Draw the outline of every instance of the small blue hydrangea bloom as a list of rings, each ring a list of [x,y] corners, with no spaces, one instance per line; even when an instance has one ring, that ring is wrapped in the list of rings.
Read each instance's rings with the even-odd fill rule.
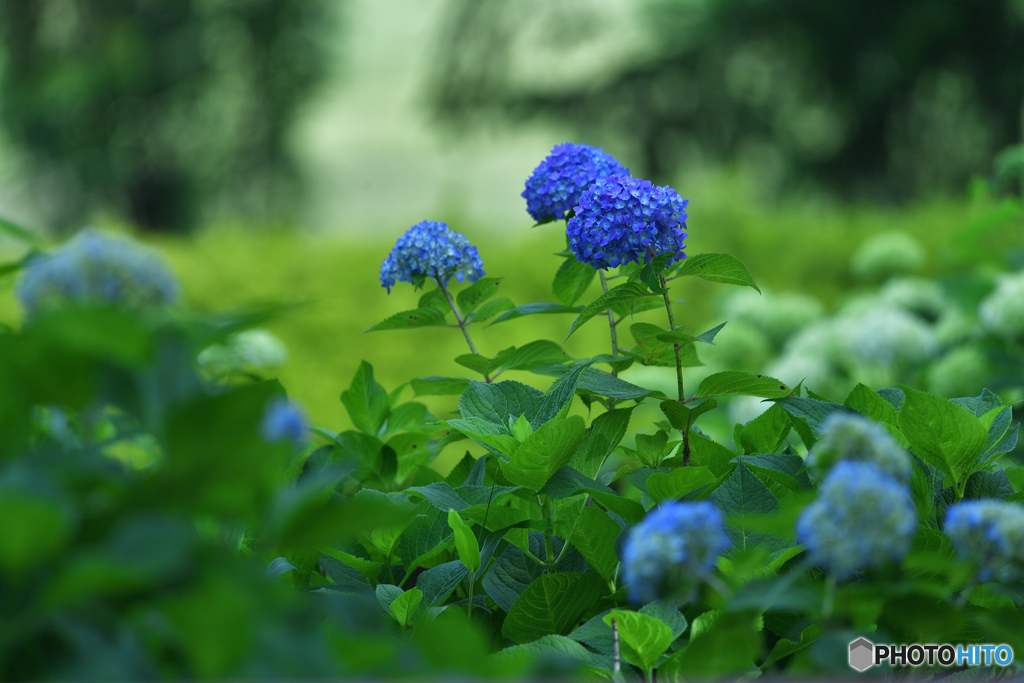
[[[698,580],[709,573],[715,565],[718,557],[730,544],[722,513],[709,501],[694,502],[666,502],[650,512],[641,523],[631,529],[623,551],[623,576],[632,602],[639,604],[647,603],[670,594],[684,593],[696,586]]]
[[[158,255],[132,242],[108,237],[86,228],[51,254],[35,256],[27,264],[17,290],[20,304],[28,317],[69,304],[98,304],[113,305],[132,310],[141,310],[172,304],[177,300],[179,291],[178,281]]]
[[[807,467],[819,478],[823,478],[828,470],[837,463],[845,460],[871,462],[878,466],[884,473],[904,483],[909,483],[912,475],[912,462],[910,454],[898,444],[892,435],[879,424],[857,413],[836,411],[821,422],[822,434],[808,454]]]
[[[579,203],[581,194],[600,178],[616,175],[629,175],[629,171],[610,155],[600,149],[585,144],[564,143],[554,146],[551,152],[535,169],[526,182],[525,189],[521,196],[526,198],[528,214],[539,223],[549,219],[561,220]]]
[[[420,284],[424,278],[435,278],[446,284],[453,276],[460,282],[466,281],[474,282],[484,275],[483,265],[476,248],[471,245],[465,235],[452,231],[444,222],[424,221],[415,225],[399,238],[394,248],[382,264],[380,277],[382,285],[389,291],[399,281]]]
[[[307,422],[305,414],[299,406],[283,397],[276,397],[270,401],[265,411],[261,426],[261,435],[267,441],[273,443],[289,440],[296,448],[300,447],[306,442]]]
[[[797,522],[796,531],[797,540],[806,547],[814,561],[837,580],[845,580],[868,568],[883,566],[888,560],[898,561],[909,552],[918,527],[917,514],[907,487],[887,474],[873,462],[842,461],[833,468],[820,487],[817,500],[804,509]]]
[[[1006,583],[1024,580],[1024,506],[1011,502],[992,499],[963,501],[950,507],[947,514],[944,529],[961,556],[976,563],[979,568],[978,578],[982,581],[995,580]]]
[[[685,258],[686,221],[688,200],[682,199],[675,190],[666,186],[654,186],[651,182],[623,175],[605,178],[597,181],[581,195],[574,217],[569,220],[567,227],[570,247],[579,261],[588,263],[599,269],[613,268],[625,263],[637,262],[646,263],[652,255],[671,254],[668,266]]]

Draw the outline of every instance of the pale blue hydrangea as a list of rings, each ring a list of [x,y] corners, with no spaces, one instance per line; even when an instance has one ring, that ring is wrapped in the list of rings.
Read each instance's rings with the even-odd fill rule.
[[[397,240],[396,246],[382,264],[380,277],[382,285],[389,291],[399,281],[420,285],[425,278],[436,279],[446,285],[453,276],[460,282],[466,281],[474,282],[484,275],[483,265],[476,248],[471,245],[465,235],[452,231],[444,222],[424,221],[415,225]]]
[[[534,220],[541,222],[549,219],[562,220],[579,202],[581,194],[600,178],[616,175],[629,175],[629,171],[610,155],[601,149],[584,144],[562,143],[554,147],[551,152],[536,168],[527,181],[522,196],[527,200],[527,211]]]
[[[852,270],[856,276],[866,279],[884,279],[894,275],[906,274],[919,270],[924,264],[926,256],[924,249],[918,240],[906,233],[897,231],[882,233],[871,238],[858,247],[852,257]]]
[[[599,269],[613,268],[626,263],[647,263],[653,255],[670,254],[668,266],[684,259],[687,200],[681,198],[675,190],[666,186],[655,186],[649,181],[636,179],[628,176],[612,176],[597,181],[581,195],[580,202],[567,226],[570,247],[579,261],[588,263]]]
[[[912,314],[874,299],[863,299],[846,308],[836,320],[837,335],[848,358],[863,365],[888,368],[894,366],[917,366],[938,354],[938,344],[930,326]]]
[[[989,499],[964,501],[950,507],[947,513],[944,529],[961,556],[977,564],[979,568],[978,578],[983,581],[992,580],[1006,583],[1024,580],[1024,507],[1016,503],[999,500]]]
[[[879,567],[890,561],[900,561],[909,551],[918,526],[916,511],[907,487],[885,473],[874,463],[844,461],[835,466],[821,485],[817,500],[803,510],[796,524],[796,539],[806,547],[813,561],[837,580],[845,580],[866,569]]]
[[[143,310],[172,304],[178,300],[179,288],[176,278],[157,254],[133,242],[109,237],[88,229],[82,231],[51,254],[39,255],[29,260],[17,289],[17,295],[26,316],[31,317],[42,312],[70,304],[88,304],[111,305],[133,310]]]
[[[912,475],[912,461],[908,452],[898,444],[891,434],[879,424],[854,412],[836,411],[824,419],[821,424],[822,434],[808,454],[806,467],[820,479],[840,461],[860,461],[873,463],[886,474],[903,483],[909,483]]]
[[[941,286],[937,281],[916,277],[898,277],[889,281],[879,290],[878,297],[882,303],[914,314],[931,322],[937,321],[950,306],[949,302]]]
[[[650,602],[664,596],[682,594],[690,590],[713,569],[719,556],[730,544],[721,512],[710,501],[694,502],[666,502],[648,513],[643,521],[631,529],[623,551],[623,575],[631,600],[638,604]]]
[[[824,311],[821,303],[814,297],[800,293],[790,292],[776,293],[766,289],[759,293],[754,290],[744,288],[729,295],[722,305],[722,315],[732,323],[742,321],[758,329],[776,345],[780,345],[793,334],[822,317]]]
[[[197,357],[198,364],[206,371],[216,375],[249,370],[265,370],[282,366],[287,362],[288,356],[287,349],[282,341],[266,329],[254,328],[230,336],[223,343],[212,345],[203,350]]]
[[[305,413],[297,404],[283,397],[276,397],[268,403],[261,425],[261,435],[267,441],[273,443],[288,441],[295,447],[300,447],[306,442],[308,425]]]
[[[1024,270],[1017,273],[1000,277],[994,291],[981,301],[978,311],[978,317],[984,328],[994,334],[1013,339],[1024,339]]]

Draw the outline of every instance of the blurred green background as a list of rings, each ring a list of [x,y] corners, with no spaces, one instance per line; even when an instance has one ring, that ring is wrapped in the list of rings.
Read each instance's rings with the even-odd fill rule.
[[[420,219],[444,220],[478,246],[489,275],[508,277],[501,287],[517,303],[554,300],[549,286],[564,242],[558,225],[532,228],[520,195],[525,178],[555,144],[570,139],[604,147],[637,174],[676,187],[690,202],[688,252],[723,251],[743,259],[763,289],[812,293],[831,312],[866,282],[853,277],[849,257],[870,236],[901,230],[921,240],[927,256],[918,274],[951,276],[970,268],[1011,269],[1022,226],[1015,156],[1024,125],[1024,3],[1019,0],[911,0],[895,3],[878,0],[648,0],[642,1],[328,0],[44,0],[1,5],[0,215],[39,230],[55,242],[85,224],[132,232],[160,249],[181,277],[188,305],[208,310],[281,302],[304,304],[266,326],[288,346],[288,362],[273,373],[309,410],[315,424],[338,430],[347,424],[337,396],[365,358],[389,389],[414,376],[464,374],[451,359],[466,349],[458,332],[442,329],[363,334],[374,322],[415,305],[418,294],[404,284],[388,295],[379,285],[378,268],[399,235]],[[476,331],[482,354],[538,338],[562,342],[572,319],[567,316],[536,316]],[[720,323],[723,292],[688,280],[672,293],[687,300],[681,319],[692,329]],[[603,352],[608,331],[593,323],[565,345],[572,356]],[[636,367],[625,377],[655,389],[672,387],[670,370]],[[14,324],[18,314],[10,283],[0,293],[0,321]],[[744,329],[727,327],[718,341],[742,356]],[[443,414],[455,401],[430,398],[430,407]]]

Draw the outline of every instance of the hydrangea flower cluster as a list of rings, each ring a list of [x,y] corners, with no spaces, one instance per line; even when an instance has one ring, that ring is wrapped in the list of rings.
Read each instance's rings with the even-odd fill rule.
[[[838,580],[845,580],[868,568],[881,566],[888,560],[898,561],[909,552],[917,527],[917,514],[907,488],[884,472],[874,463],[844,461],[837,464],[821,485],[817,501],[806,507],[796,523],[797,540],[807,548],[814,562]]]
[[[981,301],[978,311],[978,316],[985,329],[994,334],[1015,339],[1024,338],[1024,271],[1011,275],[1002,277],[994,291]]]
[[[916,365],[936,355],[938,351],[938,344],[930,327],[917,317],[903,310],[882,304],[876,300],[865,300],[835,320],[838,326],[837,334],[848,356],[867,366],[888,367],[898,364]]]
[[[380,277],[382,285],[389,291],[399,280],[419,285],[424,278],[435,278],[446,284],[453,276],[460,282],[466,281],[474,282],[484,275],[483,265],[476,248],[471,245],[465,235],[452,231],[444,222],[424,221],[413,226],[397,241],[396,245],[382,265]]]
[[[883,286],[879,292],[878,297],[881,302],[914,314],[928,321],[935,322],[949,309],[950,305],[940,284],[932,280],[915,277],[901,277],[892,279]]]
[[[885,474],[905,484],[910,482],[912,474],[912,462],[909,455],[881,425],[858,414],[849,412],[834,412],[822,422],[822,435],[807,455],[807,468],[819,478],[823,478],[828,471],[838,463],[844,461],[860,461],[873,463]]]
[[[885,232],[866,241],[854,252],[851,263],[854,274],[865,279],[884,279],[894,275],[910,273],[919,270],[924,264],[926,255],[924,249],[916,239],[904,232]]]
[[[1024,580],[1024,507],[1015,503],[995,499],[964,501],[951,506],[947,514],[944,529],[961,556],[979,564],[978,578],[983,581],[994,580],[1005,583]]]
[[[822,317],[824,310],[822,304],[812,296],[792,292],[776,293],[765,289],[760,293],[745,288],[730,295],[722,304],[722,314],[732,323],[742,321],[756,328],[775,345],[780,345],[794,333]]]
[[[928,390],[943,396],[974,396],[981,391],[983,378],[990,376],[991,370],[985,353],[975,345],[964,345],[951,350],[929,366],[927,373],[927,382]]]
[[[307,419],[303,410],[295,403],[283,397],[276,397],[268,403],[261,425],[261,435],[267,442],[274,443],[288,440],[296,448],[300,447],[306,442],[307,434]]]
[[[625,263],[646,262],[654,255],[671,254],[668,265],[684,259],[687,200],[681,198],[675,190],[666,186],[655,186],[649,181],[636,179],[628,176],[612,176],[596,182],[581,195],[579,204],[575,209],[576,215],[568,221],[567,230],[570,247],[579,261],[588,263],[599,269],[613,268]]]
[[[132,242],[111,238],[89,229],[82,231],[51,254],[34,257],[27,265],[16,292],[22,307],[28,317],[72,303],[113,305],[132,310],[141,310],[172,304],[177,300],[179,289],[177,280],[159,256]]]
[[[285,364],[288,358],[287,350],[283,342],[266,329],[255,328],[232,335],[222,344],[211,345],[202,351],[197,358],[199,365],[206,371],[217,375],[245,370],[259,370],[279,367]]]
[[[668,502],[651,511],[640,524],[633,527],[625,544],[623,556],[623,577],[633,603],[647,603],[667,595],[685,592],[696,586],[696,580],[710,572],[715,565],[718,557],[730,544],[721,512],[710,501],[694,502]]]
[[[564,143],[554,146],[551,152],[534,170],[528,179],[522,196],[527,200],[527,211],[538,223],[549,219],[562,220],[579,202],[581,194],[600,178],[616,175],[629,175],[629,171],[610,155],[600,149],[584,144]]]

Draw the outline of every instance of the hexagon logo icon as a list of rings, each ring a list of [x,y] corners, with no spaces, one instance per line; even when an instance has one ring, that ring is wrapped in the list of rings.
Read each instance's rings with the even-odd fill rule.
[[[873,665],[873,643],[861,637],[849,644],[849,666],[859,672],[863,672]]]

